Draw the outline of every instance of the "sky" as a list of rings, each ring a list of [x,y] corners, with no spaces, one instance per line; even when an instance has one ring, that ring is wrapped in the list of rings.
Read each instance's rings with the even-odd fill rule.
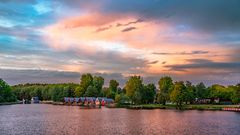
[[[182,80],[184,81],[188,80],[194,83],[203,82],[209,85],[217,83],[225,85],[230,85],[240,83],[240,0],[234,0],[135,0],[55,0],[0,0],[0,78],[2,78],[12,85],[22,83],[54,83],[73,82],[78,83],[80,79],[80,75],[84,73],[90,73],[103,76],[107,84],[110,79],[117,79],[122,86],[130,75],[141,75],[145,83],[152,82],[156,84],[160,77],[168,75],[172,77],[174,81]]]

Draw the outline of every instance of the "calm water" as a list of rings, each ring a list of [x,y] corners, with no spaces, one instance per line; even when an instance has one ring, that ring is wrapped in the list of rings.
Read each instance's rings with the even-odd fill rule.
[[[223,134],[240,135],[240,113],[215,111],[189,111],[161,110],[139,110],[117,109],[110,109],[106,108],[98,109],[80,109],[75,106],[58,106],[39,104],[30,104],[28,105],[20,105],[0,106],[0,135],[16,134],[31,135],[36,134],[45,135],[68,134],[72,135],[77,134],[81,135],[88,134],[97,134],[101,135],[110,134],[114,135],[117,134],[133,134],[139,135],[144,134],[148,135],[161,134],[165,135],[168,134],[204,134],[202,135],[211,134]]]

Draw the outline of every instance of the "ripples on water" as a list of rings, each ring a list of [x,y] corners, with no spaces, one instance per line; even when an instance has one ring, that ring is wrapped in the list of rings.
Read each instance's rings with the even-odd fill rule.
[[[16,134],[27,135],[46,135],[67,134],[72,135],[76,134],[78,135],[91,134],[108,135],[125,134],[142,135],[140,134],[151,135],[184,134],[195,134],[193,135],[202,134],[204,135],[209,134],[223,134],[240,135],[240,113],[215,111],[187,111],[165,110],[139,110],[117,109],[110,109],[106,108],[98,109],[80,109],[76,106],[57,106],[41,104],[30,104],[28,105],[20,105],[0,106],[0,135]]]

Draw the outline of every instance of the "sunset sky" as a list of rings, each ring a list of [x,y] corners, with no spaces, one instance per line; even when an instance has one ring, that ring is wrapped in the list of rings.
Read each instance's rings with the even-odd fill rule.
[[[157,82],[161,76],[170,75],[175,80],[189,80],[195,83],[202,81],[208,85],[218,83],[225,85],[236,84],[240,82],[240,0],[55,0],[0,0],[0,78],[2,78],[12,85],[20,83],[34,82],[46,83],[79,82],[80,74],[88,72],[105,77],[107,84],[109,79],[116,79],[123,84],[129,75],[141,75],[145,82]]]

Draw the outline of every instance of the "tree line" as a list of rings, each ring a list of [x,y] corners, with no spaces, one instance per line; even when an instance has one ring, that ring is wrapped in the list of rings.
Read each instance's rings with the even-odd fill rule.
[[[119,88],[119,83],[115,80],[110,80],[109,86],[103,88],[104,82],[104,78],[100,76],[93,76],[88,73],[82,75],[79,84],[70,83],[62,84],[24,84],[16,85],[11,87],[5,82],[1,79],[0,84],[1,91],[0,92],[0,102],[6,102],[25,99],[31,99],[31,97],[38,96],[40,100],[45,100],[62,101],[64,97],[106,97],[114,99],[116,103],[123,104],[141,104],[158,103],[164,105],[169,102],[174,103],[180,108],[184,104],[192,104],[198,99],[212,98],[210,99],[218,98],[225,101],[230,101],[235,104],[240,103],[240,84],[228,86],[226,87],[222,85],[217,84],[207,87],[202,82],[198,84],[194,85],[188,81],[184,82],[182,81],[178,81],[174,82],[170,76],[165,76],[159,79],[158,84],[158,89],[153,83],[145,84],[143,83],[143,79],[139,76],[131,76],[127,81],[123,88]]]

